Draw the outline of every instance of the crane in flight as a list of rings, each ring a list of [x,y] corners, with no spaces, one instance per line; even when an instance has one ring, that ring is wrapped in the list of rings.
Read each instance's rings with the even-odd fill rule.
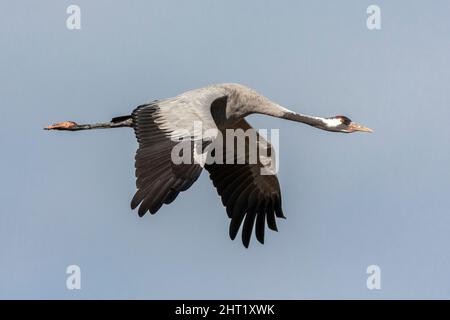
[[[272,147],[261,135],[257,134],[257,140],[244,139],[244,156],[236,155],[236,145],[232,151],[224,150],[208,151],[224,161],[205,162],[197,161],[195,155],[204,152],[218,136],[207,132],[224,132],[228,130],[254,130],[244,118],[251,114],[262,114],[303,123],[322,130],[345,133],[362,132],[372,132],[372,130],[356,123],[345,116],[322,117],[299,114],[283,107],[243,85],[232,83],[212,85],[188,91],[177,96],[140,105],[129,115],[113,118],[110,122],[93,124],[78,124],[72,121],[62,122],[43,128],[47,130],[64,130],[71,131],[125,127],[133,128],[139,144],[135,159],[136,186],[137,190],[131,202],[131,209],[139,207],[138,215],[142,217],[147,211],[154,215],[164,204],[172,203],[180,192],[187,190],[198,178],[203,168],[207,170],[230,219],[229,233],[231,240],[235,239],[242,224],[242,243],[248,248],[254,228],[257,240],[263,244],[266,223],[269,229],[277,231],[276,218],[284,218],[280,186],[271,162],[274,151]],[[173,163],[173,150],[179,141],[195,141],[202,139],[200,152],[194,143],[190,144],[194,157],[191,162]],[[264,145],[268,151],[264,154],[256,151],[256,161],[250,161],[252,148],[251,144]],[[195,129],[194,122],[200,122],[202,126],[200,134]],[[262,174],[262,169],[267,169],[269,173]]]

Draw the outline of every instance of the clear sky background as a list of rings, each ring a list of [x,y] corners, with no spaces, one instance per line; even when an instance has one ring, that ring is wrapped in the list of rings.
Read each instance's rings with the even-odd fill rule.
[[[450,1],[196,1],[54,1],[2,1],[0,5],[0,298],[147,298],[151,299],[282,298],[450,298],[450,124]],[[279,221],[279,233],[268,231],[264,247],[253,239],[249,250],[227,236],[229,221],[213,186],[205,172],[193,187],[156,215],[140,218],[128,206],[135,191],[134,154],[137,145],[132,129],[79,132],[46,132],[41,128],[56,121],[95,122],[130,113],[136,105],[152,100],[169,97],[194,88],[220,82],[237,82],[250,86],[279,104],[299,112],[324,116],[343,114],[376,130],[374,134],[332,134],[300,124],[262,116],[251,116],[248,121],[261,128],[280,128],[280,178],[287,221]],[[366,26],[366,9],[371,3],[381,6],[382,30],[370,32]],[[66,266],[73,264],[81,266],[82,290],[66,290]],[[82,29],[74,32],[66,29],[66,7],[71,4],[80,5]],[[366,268],[374,263],[381,268],[381,290],[366,289]]]

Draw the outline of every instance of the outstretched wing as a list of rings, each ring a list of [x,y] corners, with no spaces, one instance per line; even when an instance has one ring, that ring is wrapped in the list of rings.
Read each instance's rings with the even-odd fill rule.
[[[177,142],[171,139],[172,132],[168,128],[161,116],[157,102],[140,106],[134,110],[132,114],[133,126],[139,145],[135,158],[136,178],[137,191],[132,200],[130,208],[134,209],[139,206],[138,215],[142,216],[148,211],[152,214],[156,213],[163,204],[168,204],[175,200],[179,193],[188,189],[197,179],[202,171],[202,167],[193,161],[188,164],[182,163],[177,165],[173,162],[171,157],[172,151]]]
[[[207,164],[205,166],[209,173],[211,179],[221,198],[231,222],[229,228],[229,236],[234,240],[243,222],[242,241],[245,247],[249,245],[252,232],[256,221],[255,233],[258,241],[264,244],[265,223],[272,230],[277,231],[276,217],[283,218],[280,187],[277,176],[271,166],[271,157],[274,153],[272,146],[249,125],[243,118],[231,129],[254,130],[257,140],[245,139],[245,155],[239,154],[236,149],[238,144],[234,143],[234,149],[227,150],[225,142],[222,154],[223,159],[222,164],[217,163]],[[256,161],[252,161],[252,152],[256,152]],[[268,149],[265,156],[258,151]],[[262,174],[262,170],[266,170],[266,174]],[[263,149],[257,147],[262,145]]]

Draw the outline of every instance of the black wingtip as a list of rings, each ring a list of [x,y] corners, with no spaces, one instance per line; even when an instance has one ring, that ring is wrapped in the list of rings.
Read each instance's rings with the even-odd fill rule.
[[[234,240],[235,239],[237,235],[237,231],[235,231],[231,228],[231,224],[229,230],[229,236],[231,240]]]
[[[275,215],[273,211],[270,211],[266,213],[267,224],[270,230],[272,230],[278,232],[278,228],[277,227]]]
[[[275,213],[276,217],[285,219],[286,218],[284,214],[280,203],[278,203],[275,207]]]
[[[152,215],[156,214],[162,206],[163,204],[163,202],[161,202],[157,204],[149,210]]]
[[[137,191],[133,197],[130,203],[130,206],[132,210],[136,209],[139,205],[141,203],[141,199],[140,201],[138,194],[139,194],[139,191]]]
[[[138,216],[141,217],[143,217],[146,213],[148,210],[149,209],[141,205],[139,208],[138,212]]]

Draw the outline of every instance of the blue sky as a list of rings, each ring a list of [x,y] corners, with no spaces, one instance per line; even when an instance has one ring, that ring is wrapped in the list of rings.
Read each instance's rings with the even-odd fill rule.
[[[140,299],[301,298],[450,298],[450,212],[450,155],[448,144],[450,133],[450,62],[449,1],[187,1],[80,1],[12,1],[0,3],[0,142],[2,149],[0,160],[0,298],[136,298]],[[270,117],[252,116],[248,119],[255,127],[280,129],[280,177],[286,221],[279,222],[279,233],[268,232],[264,247],[253,240],[249,249],[228,238],[228,218],[208,177],[204,172],[195,185],[156,215],[139,218],[128,206],[135,191],[134,155],[137,145],[131,129],[71,133],[42,131],[42,127],[56,121],[96,122],[132,112],[135,106],[151,100],[169,97],[194,88],[220,82],[237,82],[250,86],[278,103],[298,112],[323,116],[343,114],[376,130],[374,134],[334,134]],[[369,31],[366,26],[366,8],[373,3],[381,6],[382,30]],[[66,28],[66,7],[75,3],[81,7],[81,30],[71,31]],[[82,290],[66,289],[66,267],[73,264],[81,267]],[[366,289],[366,267],[375,264],[381,268],[381,290]]]

